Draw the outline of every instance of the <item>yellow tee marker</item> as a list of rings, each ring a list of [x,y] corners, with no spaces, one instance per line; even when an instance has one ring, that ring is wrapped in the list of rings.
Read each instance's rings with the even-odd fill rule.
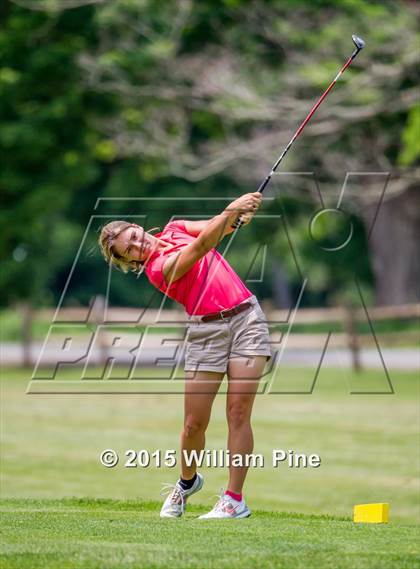
[[[389,519],[389,503],[373,503],[371,504],[363,504],[354,506],[354,516],[353,521],[356,523],[388,523]]]

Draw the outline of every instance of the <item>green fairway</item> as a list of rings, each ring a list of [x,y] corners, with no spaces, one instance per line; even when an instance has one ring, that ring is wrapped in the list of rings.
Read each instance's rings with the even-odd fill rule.
[[[416,524],[419,520],[417,444],[418,440],[419,408],[418,378],[415,373],[392,372],[391,377],[395,391],[393,395],[349,395],[350,387],[383,388],[382,372],[367,371],[356,378],[339,370],[325,369],[321,373],[312,395],[257,395],[254,415],[255,451],[267,457],[265,467],[250,469],[244,495],[254,514],[248,521],[213,523],[193,519],[215,503],[214,495],[227,481],[227,468],[201,468],[206,483],[184,520],[159,520],[161,483],[176,482],[178,467],[124,468],[126,449],[177,449],[183,409],[181,394],[109,395],[26,395],[30,372],[12,369],[3,371],[2,392],[2,477],[4,567],[76,567],[291,567],[322,567],[381,568],[414,567]],[[362,526],[350,522],[354,503],[390,502],[390,525]],[[270,460],[272,448],[319,454],[322,460],[320,468],[273,468]],[[207,437],[207,448],[226,448],[225,395],[217,396]],[[286,386],[304,387],[310,376],[308,370],[282,369],[281,374]],[[99,463],[100,451],[110,448],[119,452],[120,464],[108,470]]]
[[[9,500],[2,503],[2,516],[5,529],[3,539],[8,543],[4,548],[2,568],[6,569],[127,568],[244,568],[294,568],[320,567],[363,569],[405,569],[417,567],[418,559],[415,546],[416,527],[408,525],[354,525],[349,519],[257,511],[248,520],[220,522],[196,519],[204,508],[192,507],[183,519],[161,521],[156,514],[159,504],[155,502],[74,500]]]

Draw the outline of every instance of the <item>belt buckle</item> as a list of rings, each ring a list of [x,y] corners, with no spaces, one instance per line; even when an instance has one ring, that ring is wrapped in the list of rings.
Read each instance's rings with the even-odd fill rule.
[[[223,313],[226,312],[228,312],[232,309],[223,309],[225,310],[220,311],[219,315],[223,322],[225,320],[230,317],[228,316],[229,317],[224,317]]]

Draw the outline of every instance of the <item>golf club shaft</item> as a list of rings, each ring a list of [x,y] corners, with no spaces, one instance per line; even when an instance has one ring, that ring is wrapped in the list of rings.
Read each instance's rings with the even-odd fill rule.
[[[356,44],[356,48],[339,71],[329,86],[319,98],[304,120],[294,134],[273,166],[270,172],[262,182],[256,191],[262,193],[270,181],[272,176],[276,171],[281,162],[295,141],[299,136],[308,122],[327,96],[343,73],[350,65],[359,52],[364,46],[364,42],[353,35],[353,42]],[[233,227],[240,227],[241,223],[239,217],[234,224]]]
[[[291,147],[313,115],[332,89],[342,74],[350,65],[360,49],[356,48],[352,55],[348,59],[326,90],[319,98],[304,120],[298,128],[274,165],[270,173],[264,180],[259,187],[257,191],[262,193],[269,182],[273,173],[275,172],[283,159]]]

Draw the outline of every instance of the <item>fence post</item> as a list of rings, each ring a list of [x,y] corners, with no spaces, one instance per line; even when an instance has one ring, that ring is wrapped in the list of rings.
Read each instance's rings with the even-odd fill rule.
[[[105,317],[106,306],[106,302],[105,297],[101,295],[97,295],[94,301],[91,314],[91,319],[92,323],[98,326],[104,323]],[[102,330],[98,337],[99,349],[99,356],[98,360],[99,365],[105,365],[107,361],[108,357],[108,350],[106,334]]]
[[[30,301],[26,301],[21,304],[21,333],[23,354],[22,363],[24,367],[32,367],[32,358],[31,353],[32,337],[33,315],[33,309],[32,305]]]
[[[351,360],[352,370],[357,373],[361,371],[362,367],[360,357],[360,346],[357,331],[356,310],[350,306],[345,307],[345,313],[344,320],[345,330],[347,334],[347,343],[351,356]]]

